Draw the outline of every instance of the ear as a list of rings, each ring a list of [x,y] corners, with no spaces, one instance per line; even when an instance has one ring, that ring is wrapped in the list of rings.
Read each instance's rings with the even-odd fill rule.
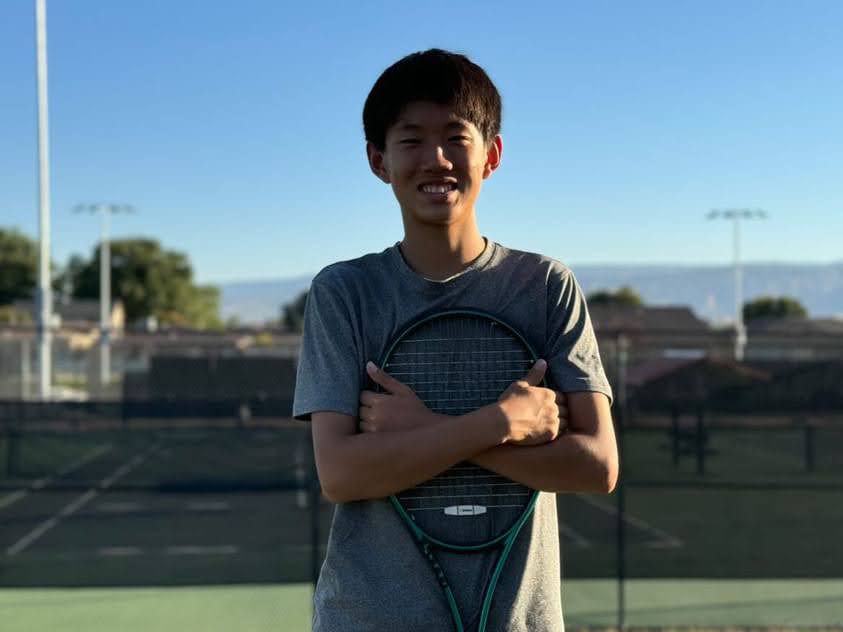
[[[486,162],[484,167],[483,178],[485,179],[489,177],[493,171],[499,167],[501,160],[503,147],[502,138],[498,133],[489,145],[487,149]]]
[[[367,155],[370,168],[375,175],[384,182],[388,184],[391,182],[388,171],[386,168],[386,164],[384,152],[379,150],[369,141],[366,146]]]

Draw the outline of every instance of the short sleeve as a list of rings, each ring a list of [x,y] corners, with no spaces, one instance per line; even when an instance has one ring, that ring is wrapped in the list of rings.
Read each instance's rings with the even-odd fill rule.
[[[337,285],[320,280],[319,274],[312,283],[306,302],[303,335],[298,364],[292,415],[299,420],[310,421],[312,411],[332,411],[357,416],[364,364],[361,360],[360,344],[353,321],[353,315]]]
[[[602,365],[597,342],[582,291],[571,271],[565,268],[561,270],[553,270],[548,281],[548,299],[547,310],[548,337],[544,356],[548,363],[549,373],[555,387],[563,392],[593,391],[603,393],[612,400],[612,392]]]

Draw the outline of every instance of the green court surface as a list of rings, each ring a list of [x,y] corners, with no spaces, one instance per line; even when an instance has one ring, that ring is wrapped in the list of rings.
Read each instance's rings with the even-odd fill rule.
[[[0,591],[0,608],[3,632],[26,632],[55,629],[71,632],[229,632],[236,629],[246,632],[298,632],[310,630],[310,584],[295,585],[179,588],[101,589],[7,589]],[[756,581],[636,580],[627,583],[625,590],[627,606],[625,624],[631,627],[668,628],[676,627],[831,628],[843,626],[843,580]],[[576,580],[562,585],[567,628],[610,628],[617,625],[618,584],[609,580]]]

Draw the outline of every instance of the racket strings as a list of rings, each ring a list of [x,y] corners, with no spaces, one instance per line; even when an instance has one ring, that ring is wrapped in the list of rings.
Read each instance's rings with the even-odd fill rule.
[[[385,366],[387,372],[412,388],[429,409],[440,414],[461,415],[495,402],[510,383],[524,377],[534,361],[532,354],[517,336],[491,319],[469,315],[433,319],[416,328],[409,338],[400,341],[393,350]],[[430,480],[395,496],[427,532],[447,534],[451,540],[478,541],[509,528],[521,513],[533,494],[533,490],[498,474],[469,463],[461,463]]]

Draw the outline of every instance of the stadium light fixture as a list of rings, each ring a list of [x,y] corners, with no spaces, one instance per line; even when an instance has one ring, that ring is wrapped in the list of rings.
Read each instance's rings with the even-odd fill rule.
[[[135,213],[135,208],[127,204],[97,203],[93,204],[77,204],[73,210],[78,213],[86,212],[95,214],[99,213],[101,217],[100,283],[100,383],[102,387],[107,387],[111,380],[110,361],[110,347],[111,327],[110,323],[111,309],[111,263],[109,233],[110,229],[110,215],[117,213]]]
[[[706,216],[707,220],[723,219],[732,221],[733,227],[733,257],[734,279],[735,319],[736,336],[735,341],[735,360],[743,361],[747,339],[743,316],[743,273],[741,265],[740,238],[741,240],[740,225],[741,220],[764,219],[768,218],[768,213],[762,209],[744,208],[726,208],[722,209],[712,209]]]

